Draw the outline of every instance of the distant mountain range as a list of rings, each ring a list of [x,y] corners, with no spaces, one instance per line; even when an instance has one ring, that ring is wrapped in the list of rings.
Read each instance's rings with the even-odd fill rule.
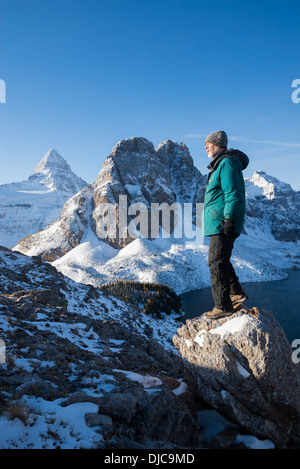
[[[37,221],[40,217],[39,233],[33,233],[17,243],[14,249],[31,256],[36,255],[54,264],[57,269],[74,280],[95,285],[118,279],[163,283],[172,287],[177,293],[209,285],[210,281],[207,263],[207,239],[195,242],[187,236],[177,238],[171,235],[164,238],[160,222],[160,236],[152,240],[147,237],[136,237],[133,229],[129,237],[124,236],[124,214],[121,221],[120,197],[126,198],[127,206],[135,209],[126,211],[125,229],[129,228],[134,219],[144,208],[148,213],[152,204],[178,204],[182,207],[193,206],[192,219],[194,229],[197,222],[195,207],[203,202],[207,177],[196,168],[188,149],[184,143],[179,144],[170,140],[163,142],[155,149],[152,143],[140,136],[120,141],[108,156],[93,184],[88,185],[74,175],[78,185],[71,183],[70,170],[64,169],[68,177],[59,178],[63,164],[57,152],[51,150],[51,171],[48,153],[37,167],[33,175],[24,183],[17,183],[0,187],[0,195],[5,188],[16,194],[25,185],[28,194],[29,183],[35,182],[35,189],[43,187],[42,199],[46,193],[65,194],[65,204],[59,208],[58,204],[50,211],[51,202],[49,197],[49,215],[37,208]],[[247,200],[245,230],[236,243],[233,260],[242,281],[256,281],[276,279],[286,276],[283,269],[290,267],[299,267],[300,212],[300,193],[295,191],[287,184],[261,171],[255,171],[252,177],[245,180]],[[18,226],[18,204],[12,205],[6,210],[11,220],[10,226],[0,225],[9,239],[9,231],[13,225]],[[108,224],[109,217],[114,220],[116,224]],[[144,227],[147,231],[152,220],[148,217],[148,226]],[[140,218],[140,228],[145,218]],[[68,186],[63,184],[70,180]]]

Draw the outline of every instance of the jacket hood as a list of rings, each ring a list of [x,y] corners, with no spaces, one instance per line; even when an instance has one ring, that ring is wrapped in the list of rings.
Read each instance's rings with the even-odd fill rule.
[[[230,149],[226,151],[225,156],[225,157],[229,157],[233,156],[238,157],[242,164],[242,170],[246,169],[249,163],[249,159],[247,155],[243,152],[239,150],[235,149]]]
[[[229,149],[223,151],[216,156],[211,162],[208,166],[209,171],[214,171],[222,160],[225,158],[236,157],[239,159],[242,165],[242,170],[246,169],[249,163],[249,159],[247,155],[241,151],[236,149]]]

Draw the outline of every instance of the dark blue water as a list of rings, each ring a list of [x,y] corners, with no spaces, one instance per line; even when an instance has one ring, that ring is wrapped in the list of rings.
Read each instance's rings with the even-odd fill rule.
[[[249,298],[244,304],[246,308],[255,307],[266,309],[272,312],[285,332],[290,343],[295,339],[300,339],[300,270],[287,270],[289,276],[287,279],[276,281],[246,283],[242,284]],[[205,288],[185,293],[181,295],[182,303],[186,315],[180,319],[183,321],[196,317],[213,308],[214,304],[213,302],[210,288]]]

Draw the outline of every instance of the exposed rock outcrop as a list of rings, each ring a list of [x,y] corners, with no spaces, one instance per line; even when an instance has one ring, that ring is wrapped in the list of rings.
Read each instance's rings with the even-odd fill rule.
[[[91,204],[92,186],[90,185],[85,187],[80,191],[69,199],[63,206],[61,214],[57,220],[52,222],[44,231],[26,237],[17,244],[16,250],[23,252],[30,256],[33,255],[40,256],[43,260],[51,262],[67,253],[80,243],[88,226],[89,220],[89,209]]]
[[[197,394],[215,409],[232,421],[237,423],[259,438],[269,438],[279,447],[300,447],[300,394],[299,365],[292,362],[292,349],[280,325],[270,312],[253,308],[249,310],[242,309],[231,317],[214,320],[207,319],[204,315],[193,320],[189,320],[178,331],[173,340],[184,360],[187,372],[194,378],[197,386]]]

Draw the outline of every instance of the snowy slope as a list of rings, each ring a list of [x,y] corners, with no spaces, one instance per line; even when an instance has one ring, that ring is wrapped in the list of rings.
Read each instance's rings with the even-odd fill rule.
[[[55,149],[50,149],[38,164],[29,178],[25,181],[6,184],[0,186],[0,245],[8,247],[13,247],[16,243],[29,234],[33,234],[44,229],[49,223],[57,219],[65,202],[71,197],[87,185],[87,183],[73,173],[70,167]]]
[[[170,286],[177,294],[210,286],[210,276],[207,259],[208,255],[208,247],[207,242],[201,246],[188,243],[184,244],[167,240],[163,242],[144,239],[137,239],[115,254],[109,246],[99,240],[96,244],[84,243],[78,246],[52,264],[62,273],[71,279],[95,286],[111,281],[122,280],[129,280],[159,283]],[[299,253],[299,248],[295,246],[285,246],[271,238],[257,243],[255,233],[251,235],[242,235],[236,242],[233,254],[232,261],[241,282],[277,280],[286,277],[285,269],[294,265],[293,257]],[[274,259],[274,252],[278,253]]]

